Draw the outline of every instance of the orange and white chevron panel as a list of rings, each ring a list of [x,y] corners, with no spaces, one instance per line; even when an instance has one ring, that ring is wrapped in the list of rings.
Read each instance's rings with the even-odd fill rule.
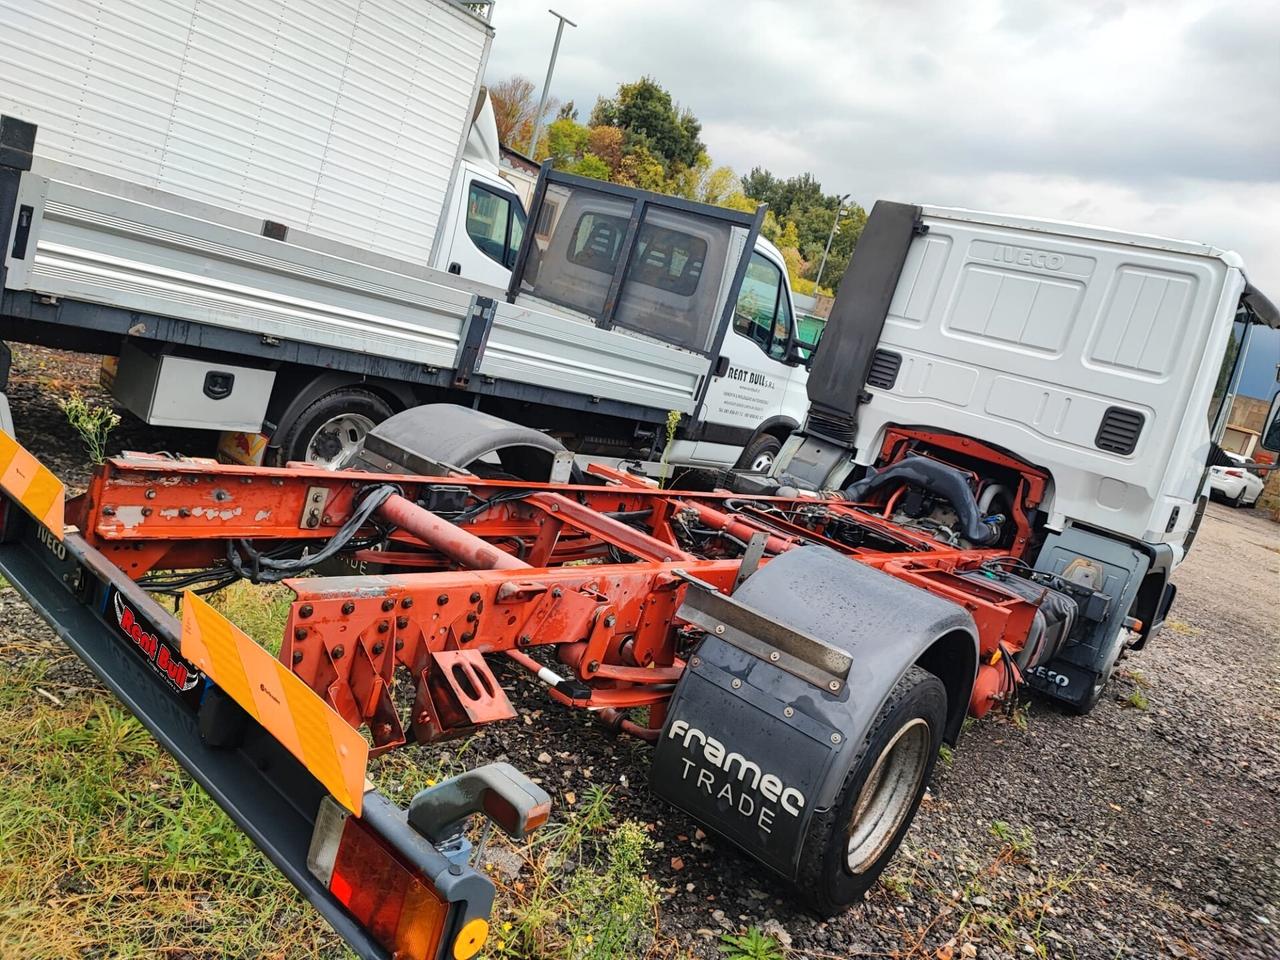
[[[339,803],[358,816],[361,812],[369,748],[363,737],[285,666],[201,598],[187,590],[182,603],[181,653],[282,743],[325,786]]]
[[[46,467],[9,435],[0,430],[0,488],[44,526],[59,540],[63,540],[65,492],[64,484]]]

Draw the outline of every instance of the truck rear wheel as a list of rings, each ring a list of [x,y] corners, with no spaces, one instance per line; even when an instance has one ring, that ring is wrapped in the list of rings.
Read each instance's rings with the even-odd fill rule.
[[[862,898],[892,858],[910,826],[936,762],[947,715],[947,690],[937,677],[914,665],[899,681],[884,704],[831,809],[815,816],[805,841],[795,885],[798,893],[822,916],[834,915]]]
[[[301,461],[330,470],[342,469],[351,465],[365,437],[371,429],[391,416],[393,411],[388,403],[378,396],[366,390],[354,387],[344,387],[326,394],[304,409],[282,435],[279,446],[281,462]]]

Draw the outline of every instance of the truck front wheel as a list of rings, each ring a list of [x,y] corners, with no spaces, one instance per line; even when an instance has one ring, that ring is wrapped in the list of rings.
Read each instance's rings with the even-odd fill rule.
[[[762,433],[753,439],[743,451],[736,464],[737,469],[760,474],[768,474],[781,449],[782,443],[778,438],[770,434]]]
[[[795,885],[799,894],[822,916],[834,915],[861,899],[893,857],[913,819],[936,762],[947,715],[947,690],[937,677],[914,665],[899,681],[883,705],[831,809],[815,816],[806,840]]]
[[[345,387],[326,394],[304,409],[291,425],[286,426],[281,436],[278,458],[280,462],[301,461],[330,470],[344,469],[352,463],[366,435],[372,428],[392,415],[391,406],[380,397],[366,390],[353,387]]]

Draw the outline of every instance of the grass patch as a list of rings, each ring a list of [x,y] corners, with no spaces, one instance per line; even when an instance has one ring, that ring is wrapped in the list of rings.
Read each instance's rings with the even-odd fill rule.
[[[206,598],[211,605],[273,655],[278,655],[282,642],[284,629],[295,594],[283,584],[254,585],[246,581],[240,581]]]
[[[723,934],[718,948],[727,960],[786,960],[783,949],[776,939],[753,926],[749,928],[742,934]]]
[[[654,846],[644,827],[634,820],[614,821],[606,789],[593,786],[566,819],[549,825],[522,847],[512,848],[525,864],[519,878],[504,886],[486,956],[493,958],[537,958],[541,960],[638,960],[653,955],[657,947],[658,887],[646,871],[646,860]]]
[[[258,956],[348,956],[340,941],[228,817],[162,752],[138,722],[104,692],[99,699],[77,698],[58,707],[35,692],[44,669],[0,667],[0,833],[0,956],[34,958],[94,956],[129,957],[175,955],[187,957]]]
[[[49,667],[38,662],[17,667],[0,663],[0,885],[0,957],[205,957],[344,958],[352,955],[322,919],[205,793],[162,751],[137,720],[103,690],[54,702],[39,693]],[[571,806],[556,805],[555,819],[524,844],[512,844],[494,830],[486,839],[490,851],[515,859],[518,871],[489,871],[498,887],[491,936],[480,957],[486,960],[628,960],[675,956],[675,944],[657,935],[659,891],[646,866],[654,846],[644,824],[615,818],[607,789],[592,787]],[[473,740],[395,750],[373,761],[368,774],[377,787],[402,807],[414,794],[475,764]],[[277,652],[293,594],[284,586],[255,587],[241,582],[210,597],[211,604],[266,648]],[[478,821],[471,831],[475,841],[486,831]]]

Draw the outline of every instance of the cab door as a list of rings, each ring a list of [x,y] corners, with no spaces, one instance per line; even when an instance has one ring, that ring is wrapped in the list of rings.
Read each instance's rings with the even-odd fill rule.
[[[463,177],[461,201],[453,232],[451,246],[445,262],[447,271],[477,281],[506,288],[526,226],[526,215],[515,193],[497,184],[479,178],[469,172]]]
[[[725,333],[718,366],[724,373],[712,379],[700,414],[704,424],[693,452],[694,462],[734,464],[740,451],[763,424],[784,414],[794,404],[788,403],[790,381],[797,376],[802,387],[806,371],[800,363],[787,358],[794,334],[794,321],[785,266],[759,249],[752,253],[737,300],[731,329]]]

